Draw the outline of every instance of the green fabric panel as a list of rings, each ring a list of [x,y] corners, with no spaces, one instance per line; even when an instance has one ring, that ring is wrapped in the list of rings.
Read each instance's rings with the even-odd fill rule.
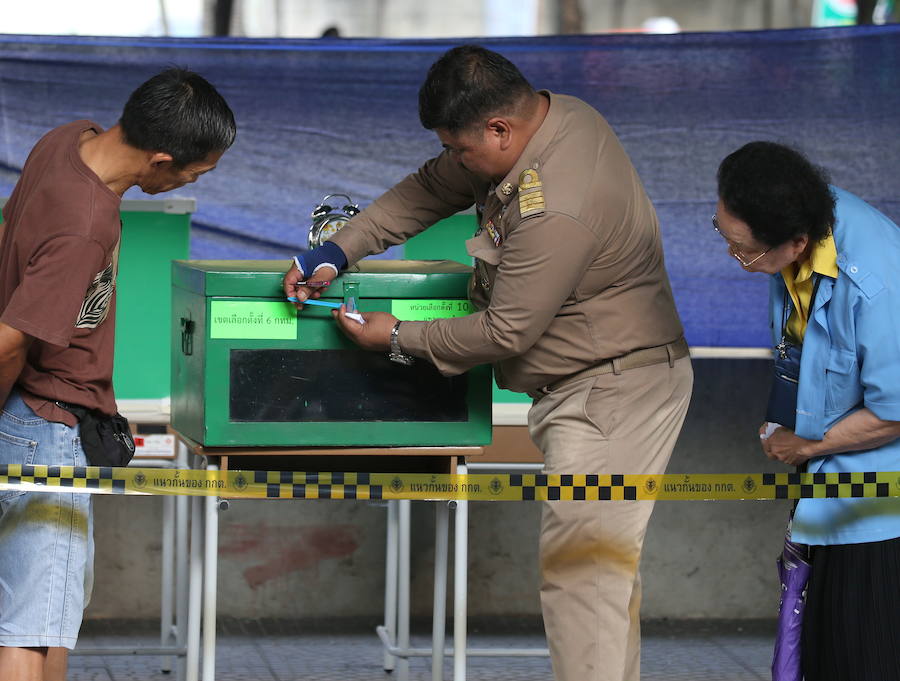
[[[170,396],[170,382],[171,260],[187,258],[189,250],[190,215],[142,211],[138,212],[122,211],[123,228],[117,283],[117,305],[114,386],[117,399],[155,399]]]

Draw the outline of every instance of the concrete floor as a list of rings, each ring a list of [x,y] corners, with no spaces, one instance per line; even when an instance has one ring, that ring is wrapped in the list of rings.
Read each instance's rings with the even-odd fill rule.
[[[295,625],[254,621],[221,622],[217,642],[216,681],[385,681],[394,678],[383,671],[381,646],[372,629],[358,625]],[[662,621],[645,623],[642,652],[642,681],[766,681],[769,677],[774,623],[767,621]],[[150,656],[71,656],[68,681],[171,681],[175,675],[161,673],[162,658]],[[467,681],[553,681],[548,657],[512,657],[504,658],[470,657],[468,663]],[[159,645],[151,623],[87,623],[78,644],[83,647]],[[532,626],[505,633],[487,633],[501,627],[489,625],[471,627],[469,643],[471,647],[545,647],[544,637]],[[430,681],[430,658],[413,658],[410,663],[410,681]],[[430,643],[426,630],[413,636],[413,646],[424,647]],[[445,679],[452,678],[450,663],[446,664]]]

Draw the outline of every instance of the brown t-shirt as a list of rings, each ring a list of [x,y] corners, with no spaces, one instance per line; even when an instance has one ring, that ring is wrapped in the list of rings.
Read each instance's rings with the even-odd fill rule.
[[[115,284],[120,233],[120,197],[106,186],[79,156],[79,141],[85,131],[103,132],[101,126],[83,119],[57,128],[46,134],[33,149],[26,162],[19,180],[3,210],[4,230],[0,252],[0,321],[34,338],[23,369],[16,383],[30,407],[46,419],[75,425],[74,416],[53,404],[57,400],[97,409],[110,415],[117,412],[112,383],[115,321]]]

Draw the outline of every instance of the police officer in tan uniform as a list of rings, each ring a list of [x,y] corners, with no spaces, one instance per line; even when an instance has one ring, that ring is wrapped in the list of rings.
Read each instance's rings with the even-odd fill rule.
[[[284,280],[285,294],[303,301],[320,293],[296,281],[332,279],[346,265],[408,239],[439,220],[476,204],[480,227],[466,245],[476,264],[469,295],[479,311],[466,317],[421,322],[399,320],[385,312],[364,313],[365,325],[350,319],[344,310],[334,313],[344,332],[363,348],[390,352],[391,359],[430,361],[445,375],[459,374],[481,363],[493,363],[499,386],[531,395],[535,400],[528,417],[531,436],[544,455],[547,473],[664,473],[687,410],[692,386],[692,368],[664,265],[658,220],[633,166],[607,122],[593,108],[576,98],[534,90],[514,65],[500,55],[476,46],[462,46],[448,51],[431,68],[418,96],[423,127],[434,130],[446,150],[380,197],[323,246],[298,256]],[[545,502],[541,536],[542,606],[555,676],[560,681],[638,681],[639,675],[640,554],[652,501],[583,502]]]

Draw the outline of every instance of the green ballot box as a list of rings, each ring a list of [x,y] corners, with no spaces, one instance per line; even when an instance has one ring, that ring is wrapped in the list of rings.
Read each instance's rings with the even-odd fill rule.
[[[459,376],[442,377],[431,363],[420,359],[409,367],[389,361],[386,352],[363,351],[343,336],[327,307],[306,305],[300,313],[284,299],[281,282],[289,261],[175,261],[172,272],[172,346],[171,423],[174,428],[195,441],[210,446],[474,446],[491,442],[491,371],[486,364]],[[321,301],[341,303],[346,295],[355,290],[359,311],[389,311],[402,320],[423,320],[470,314],[466,293],[471,268],[451,261],[401,261],[371,260],[341,274],[323,294]]]

